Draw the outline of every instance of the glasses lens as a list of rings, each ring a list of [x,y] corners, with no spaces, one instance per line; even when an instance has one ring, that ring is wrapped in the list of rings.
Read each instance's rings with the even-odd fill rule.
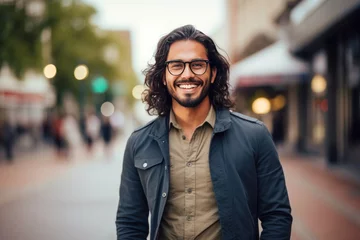
[[[176,75],[180,75],[183,71],[185,64],[183,62],[179,61],[176,61],[168,63],[168,69],[171,74]]]
[[[203,60],[199,60],[191,62],[191,66],[190,64],[191,69],[193,72],[194,73],[198,75],[201,75],[205,73],[207,66],[207,62]]]

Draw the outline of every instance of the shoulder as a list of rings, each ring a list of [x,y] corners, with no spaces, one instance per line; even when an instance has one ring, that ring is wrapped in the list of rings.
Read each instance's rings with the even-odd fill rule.
[[[158,119],[158,117],[154,119],[139,127],[134,130],[133,133],[136,133],[145,131],[151,128],[153,125]]]
[[[238,121],[241,122],[246,122],[250,124],[263,125],[263,123],[259,120],[255,118],[249,116],[236,112],[230,111],[230,115],[232,116],[232,120]]]
[[[240,129],[242,129],[242,132],[248,135],[251,135],[259,137],[264,136],[264,134],[268,134],[268,130],[264,123],[258,119],[249,116],[236,112],[230,111],[231,120],[234,126],[235,126]]]

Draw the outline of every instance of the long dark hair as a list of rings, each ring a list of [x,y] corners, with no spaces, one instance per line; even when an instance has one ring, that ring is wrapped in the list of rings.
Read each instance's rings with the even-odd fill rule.
[[[213,105],[215,109],[232,107],[233,103],[230,98],[228,78],[229,74],[229,64],[225,57],[218,52],[215,44],[211,38],[191,25],[186,25],[176,29],[164,36],[159,40],[155,54],[155,64],[148,64],[148,68],[143,71],[145,75],[145,84],[148,88],[144,92],[144,96],[143,100],[147,105],[146,109],[149,114],[163,116],[169,113],[171,108],[171,102],[172,98],[168,92],[167,88],[163,83],[163,81],[166,69],[165,62],[167,58],[171,44],[180,40],[194,40],[202,44],[206,49],[211,68],[215,67],[217,71],[216,77],[213,84],[211,84],[209,91],[209,96],[211,104]]]

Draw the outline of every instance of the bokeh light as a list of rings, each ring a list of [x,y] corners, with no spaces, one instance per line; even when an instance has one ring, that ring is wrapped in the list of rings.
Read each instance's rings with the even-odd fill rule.
[[[253,112],[257,114],[266,114],[270,112],[271,106],[270,102],[267,98],[261,97],[259,98],[258,98],[253,102],[252,107]]]
[[[76,67],[74,71],[74,75],[77,80],[83,80],[88,76],[89,72],[88,67],[85,65],[80,65]]]
[[[57,72],[56,66],[53,64],[49,64],[45,66],[43,70],[44,76],[49,79],[53,78],[53,76],[54,78]]]
[[[327,84],[325,78],[322,76],[317,74],[317,75],[314,76],[311,82],[311,88],[313,92],[318,93],[323,93],[325,90],[327,86]]]
[[[282,95],[278,95],[271,101],[272,103],[272,110],[274,111],[278,111],[282,109],[286,104],[286,98]]]
[[[137,85],[133,88],[132,93],[133,97],[136,99],[140,100],[143,92],[144,92],[145,88],[145,86],[140,84],[141,85]]]
[[[104,102],[101,106],[101,112],[104,116],[109,117],[113,114],[115,109],[114,105],[110,102]]]

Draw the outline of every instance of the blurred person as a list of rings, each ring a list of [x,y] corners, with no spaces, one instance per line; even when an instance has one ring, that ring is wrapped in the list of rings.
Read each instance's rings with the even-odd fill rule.
[[[12,163],[13,162],[14,154],[14,148],[16,131],[15,127],[12,125],[7,117],[6,116],[0,128],[1,132],[1,136],[5,152],[5,157],[8,163]]]
[[[258,218],[263,228],[260,238],[281,240],[290,239],[292,220],[291,210],[283,170],[271,135],[263,123],[256,119],[230,111],[233,104],[230,99],[228,89],[229,63],[218,51],[212,39],[191,25],[187,25],[174,30],[160,39],[155,54],[155,63],[150,65],[145,71],[145,83],[148,88],[144,100],[149,114],[158,114],[157,118],[132,133],[128,140],[124,155],[120,187],[120,197],[116,218],[117,240],[146,239],[149,231],[148,216],[150,210],[150,239],[197,239],[202,240],[259,239]]]
[[[99,137],[101,124],[99,119],[94,112],[95,111],[89,111],[86,116],[85,119],[85,130],[86,140],[88,151],[92,151],[93,149],[94,141],[96,141],[98,137]]]
[[[125,121],[125,116],[123,112],[119,111],[116,111],[111,115],[110,120],[110,124],[112,125],[113,129],[114,135],[119,136],[117,135],[121,135],[124,133]]]
[[[51,113],[47,113],[42,122],[42,133],[43,141],[47,144],[48,144],[52,143],[53,139],[52,124],[52,117],[53,117]]]
[[[102,119],[101,126],[101,135],[104,142],[104,150],[107,156],[110,157],[111,157],[111,143],[113,136],[113,127],[112,125],[109,117],[104,116]]]
[[[65,114],[61,111],[60,111],[56,113],[53,119],[52,125],[54,140],[54,142],[58,156],[61,157],[66,156],[67,154],[67,149],[66,142],[64,136],[63,126],[64,124]]]
[[[81,143],[81,135],[80,130],[78,124],[78,122],[73,114],[66,114],[66,115],[63,120],[63,124],[62,129],[64,140],[66,142],[67,150],[67,155],[70,156],[70,154],[74,157],[76,153],[75,150],[77,150]]]

